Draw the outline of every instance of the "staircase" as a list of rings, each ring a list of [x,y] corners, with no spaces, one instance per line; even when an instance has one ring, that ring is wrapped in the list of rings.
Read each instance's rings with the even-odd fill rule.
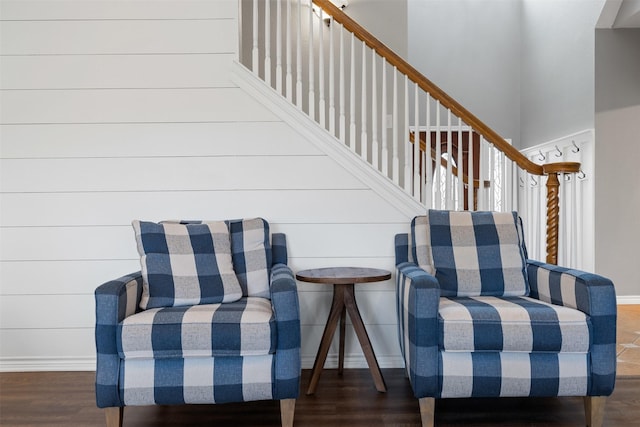
[[[518,210],[522,203],[520,184],[536,177],[546,181],[546,261],[555,265],[558,261],[560,206],[560,180],[576,181],[581,163],[574,161],[537,163],[518,151],[512,145],[328,0],[241,0],[241,63],[287,103],[313,121],[323,133],[327,143],[343,146],[374,170],[380,178],[396,186],[405,196],[424,208],[459,210]]]

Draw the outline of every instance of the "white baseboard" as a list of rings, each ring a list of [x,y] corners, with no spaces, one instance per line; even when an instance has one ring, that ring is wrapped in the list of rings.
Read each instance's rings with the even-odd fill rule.
[[[50,371],[96,371],[96,360],[94,357],[80,358],[61,358],[39,357],[27,357],[23,358],[0,358],[0,372],[27,372]]]
[[[617,296],[617,304],[620,305],[629,305],[640,304],[640,295],[634,295],[636,296],[631,295],[633,296]]]
[[[345,355],[344,362],[344,368],[349,369],[368,369],[368,365],[364,356],[362,355]],[[404,368],[404,362],[401,356],[376,356],[380,368]],[[338,369],[338,354],[335,355],[328,355],[324,365],[326,369]],[[301,361],[302,363],[302,369],[312,369],[315,360],[315,356],[303,356]]]

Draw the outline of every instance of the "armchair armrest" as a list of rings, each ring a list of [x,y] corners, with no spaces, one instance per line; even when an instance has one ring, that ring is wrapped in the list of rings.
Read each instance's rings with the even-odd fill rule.
[[[275,264],[272,268],[270,285],[271,299],[275,318],[277,339],[276,343],[275,360],[274,399],[285,399],[298,397],[301,368],[301,340],[299,306],[296,280],[292,271],[286,264]]]
[[[591,361],[591,367],[593,375],[590,387],[589,395],[596,396],[608,395],[612,392],[615,381],[616,357],[616,328],[617,308],[614,284],[607,278],[594,274],[531,260],[527,260],[527,270],[529,283],[531,290],[530,296],[553,304],[571,307],[581,311],[588,315],[592,326]]]
[[[97,355],[96,380],[96,397],[98,408],[122,406],[118,391],[119,359],[117,348],[117,326],[123,319],[139,310],[138,306],[142,292],[142,277],[141,272],[136,272],[105,283],[97,288],[95,292],[96,310],[96,319],[95,336]]]
[[[396,274],[396,280],[397,310],[400,346],[405,362],[405,366],[416,397],[436,397],[438,389],[438,313],[440,294],[439,285],[435,277],[411,262],[404,262],[397,265]]]

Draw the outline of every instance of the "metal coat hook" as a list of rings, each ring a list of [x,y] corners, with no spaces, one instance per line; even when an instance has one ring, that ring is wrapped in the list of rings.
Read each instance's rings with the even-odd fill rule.
[[[572,150],[573,153],[577,153],[581,150],[580,149],[575,142],[575,140],[572,140],[572,144],[574,148]]]
[[[558,153],[554,155],[557,157],[562,157],[563,153],[562,152],[558,147],[559,146],[555,145],[555,149],[557,152]]]
[[[522,177],[519,177],[520,187],[524,187],[525,183],[525,182]]]
[[[544,161],[546,158],[544,154],[543,155],[542,150],[539,150],[539,159],[540,161]]]
[[[571,174],[564,174],[565,181],[571,181],[572,179],[572,178]]]
[[[531,175],[532,185],[533,186],[537,186],[538,184],[537,180],[532,176]]]
[[[580,170],[577,176],[578,176],[579,180],[580,178],[581,180],[586,178],[586,175],[582,169],[580,169]]]

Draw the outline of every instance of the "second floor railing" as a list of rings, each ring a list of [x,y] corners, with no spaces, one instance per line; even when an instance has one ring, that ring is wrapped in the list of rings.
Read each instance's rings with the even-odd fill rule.
[[[463,210],[516,210],[519,170],[537,176],[547,176],[546,242],[547,262],[556,263],[558,251],[559,175],[578,173],[580,165],[574,162],[538,164],[523,155],[507,141],[328,0],[241,0],[241,62],[329,133],[427,208]]]

